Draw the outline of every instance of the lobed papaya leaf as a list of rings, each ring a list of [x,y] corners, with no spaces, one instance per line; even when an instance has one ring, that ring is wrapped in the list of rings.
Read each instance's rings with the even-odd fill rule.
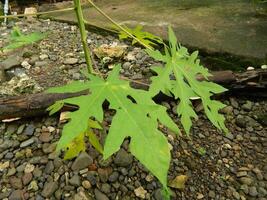
[[[192,125],[192,119],[197,119],[197,115],[193,108],[192,103],[190,99],[194,97],[200,97],[206,114],[210,121],[219,129],[227,133],[228,131],[224,123],[224,117],[219,112],[225,105],[211,98],[212,95],[224,92],[226,89],[219,85],[208,81],[208,77],[211,75],[206,68],[202,66],[197,58],[199,53],[196,51],[191,54],[189,54],[187,49],[177,43],[177,39],[173,31],[169,26],[169,48],[166,47],[164,54],[156,50],[146,50],[148,54],[156,60],[164,62],[165,64],[163,68],[157,67],[153,67],[152,70],[156,72],[158,76],[152,77],[152,82],[149,90],[154,97],[160,91],[169,96],[174,95],[174,97],[180,101],[177,107],[177,114],[181,117],[181,121],[186,133],[188,134]],[[198,81],[196,78],[197,75],[201,75],[206,79],[203,81]],[[168,78],[174,74],[175,80]]]

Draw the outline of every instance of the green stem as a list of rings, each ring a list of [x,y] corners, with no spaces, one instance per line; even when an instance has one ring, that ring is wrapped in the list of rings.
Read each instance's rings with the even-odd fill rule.
[[[153,50],[152,48],[145,44],[141,41],[128,31],[122,26],[115,21],[111,18],[97,6],[90,0],[87,0],[89,4],[90,4],[101,14],[106,18],[112,23],[128,35],[132,38],[136,40],[138,42],[143,46],[148,49]]]
[[[80,30],[81,38],[84,52],[85,58],[87,65],[88,69],[88,73],[90,74],[94,73],[93,66],[92,68],[92,63],[90,55],[90,51],[87,42],[87,38],[85,26],[84,21],[80,0],[74,0],[75,9],[76,15],[78,21],[78,25]]]

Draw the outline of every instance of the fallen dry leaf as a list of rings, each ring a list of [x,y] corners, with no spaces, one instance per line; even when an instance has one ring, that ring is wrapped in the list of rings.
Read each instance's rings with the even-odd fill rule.
[[[189,178],[185,175],[178,175],[180,176],[176,176],[175,179],[171,180],[168,185],[173,188],[179,189],[183,189],[185,188],[185,184],[188,179]]]

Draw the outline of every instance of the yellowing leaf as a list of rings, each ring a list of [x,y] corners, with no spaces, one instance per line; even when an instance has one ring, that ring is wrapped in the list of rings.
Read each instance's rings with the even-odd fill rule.
[[[176,176],[175,179],[171,180],[168,185],[169,186],[173,188],[179,189],[183,189],[185,188],[185,184],[188,179],[189,178],[185,175],[178,175],[180,176]]]
[[[67,146],[64,158],[65,160],[67,159],[71,159],[77,156],[81,151],[85,151],[85,150],[84,133],[82,133],[76,138],[68,145]]]
[[[75,138],[69,145],[67,145],[65,154],[64,159],[71,159],[77,156],[81,151],[85,151],[85,144],[84,137],[87,136],[89,137],[89,141],[92,145],[92,146],[96,148],[96,150],[100,152],[102,155],[103,151],[103,148],[101,144],[99,143],[98,139],[94,133],[92,129],[93,128],[98,129],[102,129],[102,128],[97,121],[96,121],[89,119],[88,122],[88,130],[83,133],[82,133]]]

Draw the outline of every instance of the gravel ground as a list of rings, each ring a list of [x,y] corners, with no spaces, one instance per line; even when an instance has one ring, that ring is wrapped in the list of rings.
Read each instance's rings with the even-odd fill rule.
[[[107,200],[122,200],[145,199],[161,200],[160,183],[134,158],[128,152],[128,139],[124,143],[120,151],[110,159],[103,161],[101,156],[88,144],[87,150],[71,161],[64,161],[61,154],[55,153],[56,143],[59,139],[63,124],[59,124],[59,116],[19,120],[8,123],[0,123],[0,199],[8,199],[12,200],[23,199],[40,200],[44,199]],[[194,123],[192,130],[191,139],[184,136],[177,137],[167,131],[165,131],[172,148],[172,159],[168,179],[172,180],[179,175],[186,175],[188,179],[184,190],[172,189],[173,194],[172,199],[191,200],[197,199],[222,200],[267,200],[267,129],[266,115],[267,111],[266,100],[250,99],[238,99],[234,97],[228,97],[223,100],[228,106],[222,110],[225,115],[230,133],[226,136],[218,132],[210,123],[203,114],[201,104],[195,103],[199,114],[199,120]],[[18,22],[17,25],[25,32],[36,30],[44,32],[49,31],[49,36],[39,43],[0,57],[0,96],[39,92],[49,87],[67,83],[71,80],[80,80],[84,78],[80,71],[86,67],[79,38],[76,26],[47,20],[42,21]],[[122,63],[122,74],[133,79],[142,80],[152,76],[149,67],[156,62],[148,57],[141,48],[131,46],[111,36],[104,37],[93,33],[89,33],[88,42],[92,50],[104,44],[109,47],[118,47],[124,52],[109,57],[101,55],[94,62],[101,72],[105,73],[109,71],[114,63]],[[166,106],[173,119],[179,124],[176,111],[176,102],[169,101],[161,103]],[[10,30],[0,26],[0,47],[4,46]],[[112,113],[108,110],[105,114],[105,124],[110,123]],[[101,141],[105,139],[106,131],[101,134]],[[5,66],[5,70],[1,69],[1,65]]]

